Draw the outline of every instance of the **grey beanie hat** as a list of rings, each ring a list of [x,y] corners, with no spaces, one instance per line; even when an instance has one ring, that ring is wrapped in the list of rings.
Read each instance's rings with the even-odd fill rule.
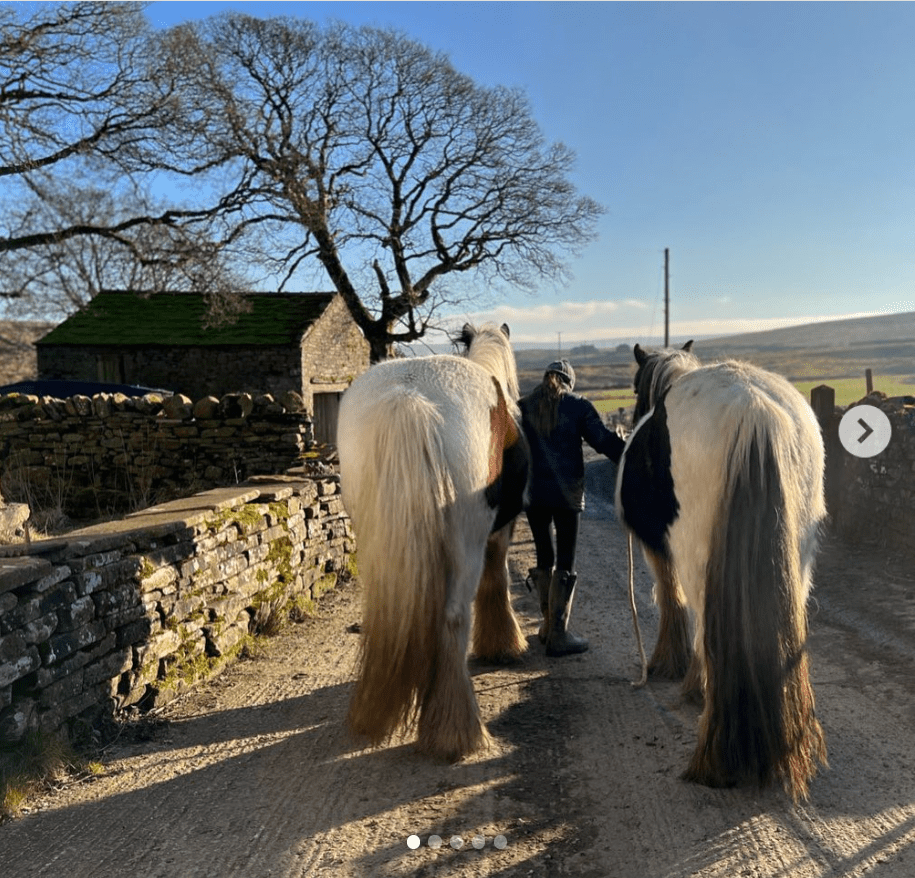
[[[562,359],[562,360],[551,362],[545,371],[547,373],[553,372],[559,375],[566,385],[567,384],[570,390],[574,389],[575,381],[575,373],[571,364],[568,360]]]

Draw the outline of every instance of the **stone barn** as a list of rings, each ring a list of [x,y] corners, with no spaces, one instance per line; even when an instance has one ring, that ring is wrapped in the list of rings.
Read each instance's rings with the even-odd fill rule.
[[[299,392],[314,420],[315,438],[319,443],[335,441],[337,404],[348,384],[369,366],[369,346],[340,296],[335,293],[253,293],[244,295],[250,307],[232,323],[206,328],[207,302],[202,294],[102,292],[87,305],[36,342],[38,378],[130,384],[182,393],[194,400],[236,392],[269,393],[278,398],[289,390]]]

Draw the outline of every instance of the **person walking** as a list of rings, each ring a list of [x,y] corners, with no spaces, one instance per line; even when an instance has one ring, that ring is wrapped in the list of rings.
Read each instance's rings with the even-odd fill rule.
[[[529,570],[528,587],[537,589],[543,620],[538,635],[551,658],[587,651],[588,641],[569,632],[568,626],[577,577],[574,567],[580,515],[584,507],[584,466],[582,442],[586,442],[596,451],[618,463],[625,445],[623,437],[605,426],[593,403],[574,392],[575,373],[570,361],[563,359],[549,364],[539,386],[519,401],[523,428],[531,450],[532,468],[529,505],[525,513],[534,538],[537,566]],[[554,551],[550,526],[555,530],[556,546]]]

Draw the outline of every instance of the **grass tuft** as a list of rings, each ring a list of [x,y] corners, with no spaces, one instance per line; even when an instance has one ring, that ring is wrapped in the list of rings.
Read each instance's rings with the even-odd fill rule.
[[[98,776],[104,773],[104,767],[101,763],[84,759],[78,755],[71,745],[60,737],[36,731],[28,734],[19,744],[5,748],[0,754],[0,823],[13,819],[21,814],[29,802],[42,792],[53,788],[65,781],[84,776]]]

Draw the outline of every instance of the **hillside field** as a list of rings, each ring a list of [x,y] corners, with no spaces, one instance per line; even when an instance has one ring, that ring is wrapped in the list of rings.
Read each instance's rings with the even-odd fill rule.
[[[815,380],[793,381],[794,386],[809,400],[812,388],[824,384],[831,386],[836,392],[836,406],[845,406],[860,400],[866,394],[866,382],[863,376],[859,378],[823,378]],[[605,390],[587,390],[583,392],[594,404],[600,413],[611,413],[634,404],[635,396],[630,387]],[[875,390],[884,392],[888,397],[910,395],[915,397],[915,380],[910,376],[873,376],[873,385]]]
[[[692,350],[704,363],[728,359],[744,360],[787,377],[808,398],[813,387],[826,383],[836,390],[836,405],[847,405],[864,397],[866,393],[865,370],[872,369],[874,388],[890,396],[915,395],[915,312],[826,322],[738,336],[696,340]],[[635,362],[629,345],[606,350],[583,344],[561,354],[572,363],[577,375],[576,390],[589,397],[601,412],[613,412],[634,402],[631,385],[635,370]],[[555,349],[517,351],[516,355],[522,392],[528,392],[541,380],[544,367],[558,356]]]

